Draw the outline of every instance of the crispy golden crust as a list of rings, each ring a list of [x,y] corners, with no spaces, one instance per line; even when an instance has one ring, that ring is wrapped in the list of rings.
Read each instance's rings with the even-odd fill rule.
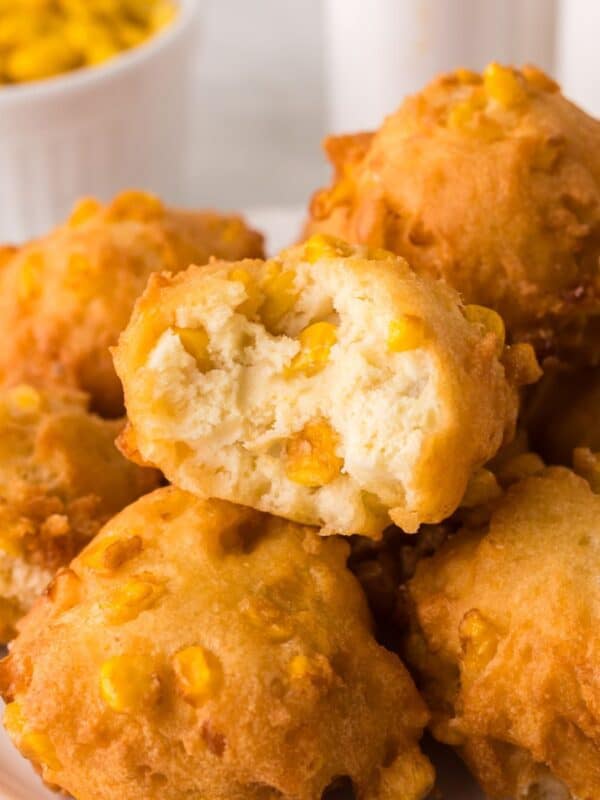
[[[460,291],[466,301],[490,306],[503,315],[511,341],[532,342],[540,358],[555,353],[567,360],[591,365],[600,359],[600,123],[566,100],[553,82],[531,67],[518,73],[490,64],[483,77],[461,70],[437,79],[417,95],[408,98],[375,134],[326,140],[326,148],[335,170],[332,186],[314,194],[306,234],[323,231],[356,242],[385,247],[404,256],[417,271],[442,277]]]
[[[448,541],[434,557],[421,562],[409,587],[412,610],[413,633],[405,646],[434,715],[433,732],[439,739],[457,746],[491,797],[532,796],[526,793],[550,774],[580,800],[592,800],[600,796],[600,640],[598,633],[600,618],[600,499],[581,478],[564,468],[555,467],[513,485],[495,505],[488,528],[464,530]]]
[[[154,470],[142,469],[127,462],[116,449],[114,441],[123,426],[123,420],[103,420],[88,412],[86,396],[64,391],[38,392],[25,384],[0,392],[0,640],[5,641],[12,635],[15,621],[31,606],[55,571],[68,563],[112,515],[143,494],[158,487],[160,475]]]
[[[262,237],[246,227],[239,217],[218,215],[212,212],[188,212],[165,209],[156,197],[136,192],[126,192],[104,207],[92,200],[81,201],[67,222],[42,239],[29,243],[19,250],[0,257],[0,337],[3,343],[0,353],[0,383],[13,383],[25,380],[43,386],[55,383],[81,389],[91,394],[93,407],[105,416],[118,416],[123,413],[122,392],[107,348],[114,344],[150,274],[157,271],[185,269],[191,263],[204,264],[213,256],[232,259],[262,255]]]
[[[537,449],[549,462],[571,465],[575,448],[586,447],[595,452],[600,452],[600,367],[575,370],[548,370],[538,385],[532,389],[530,397],[525,405],[524,418],[530,433],[531,440]]]
[[[472,473],[496,453],[504,438],[512,436],[517,408],[516,386],[537,376],[537,365],[529,345],[504,349],[502,323],[497,315],[482,308],[463,307],[457,294],[443,283],[415,275],[401,258],[318,238],[269,262],[212,263],[208,267],[152,277],[115,349],[115,364],[125,390],[130,426],[121,441],[127,455],[158,466],[174,484],[203,497],[220,497],[304,523],[322,526],[325,533],[360,533],[377,538],[391,520],[412,533],[421,522],[439,522],[455,510]]]
[[[419,800],[432,783],[432,769],[416,745],[426,718],[424,707],[399,659],[379,646],[372,637],[370,619],[360,588],[345,566],[348,548],[341,540],[320,538],[313,530],[219,501],[201,501],[171,486],[148,495],[115,517],[62,575],[28,617],[0,669],[2,695],[10,702],[4,721],[17,744],[41,770],[45,779],[82,800],[179,800],[183,797],[209,797],[213,800],[315,800],[336,777],[350,776],[360,798]]]

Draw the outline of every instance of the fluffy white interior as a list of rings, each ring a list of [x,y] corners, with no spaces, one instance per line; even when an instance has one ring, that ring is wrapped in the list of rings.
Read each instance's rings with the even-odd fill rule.
[[[154,348],[143,371],[151,388],[153,409],[159,409],[143,422],[147,457],[170,441],[183,444],[181,457],[202,465],[212,474],[214,492],[274,512],[287,510],[301,520],[362,530],[369,519],[399,505],[410,507],[415,502],[414,469],[426,437],[439,426],[442,413],[436,389],[437,375],[434,360],[427,346],[401,353],[388,352],[387,337],[393,310],[386,310],[367,280],[350,277],[340,281],[340,270],[301,263],[296,269],[296,290],[300,293],[294,308],[282,322],[283,333],[275,335],[235,310],[247,295],[242,283],[213,276],[202,297],[194,298],[177,311],[177,326],[188,328],[202,326],[209,334],[209,351],[214,368],[203,374],[172,328],[164,332]],[[338,456],[345,462],[340,477],[317,489],[307,488],[286,478],[283,454],[286,441],[314,419],[326,419],[339,436]],[[337,325],[337,342],[324,369],[312,377],[301,374],[286,378],[284,371],[300,348],[296,335],[315,321],[329,321]],[[177,477],[185,482],[185,469]]]

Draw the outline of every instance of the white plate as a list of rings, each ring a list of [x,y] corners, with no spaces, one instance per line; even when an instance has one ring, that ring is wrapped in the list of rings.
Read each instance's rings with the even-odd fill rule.
[[[45,788],[37,775],[26,760],[18,754],[0,725],[0,800],[56,800],[58,796]],[[476,786],[457,757],[451,752],[432,742],[427,742],[426,749],[436,766],[438,774],[438,786],[441,791],[443,800],[485,800],[484,796]],[[267,235],[267,247],[270,255],[297,240],[301,229],[303,214],[302,209],[271,209],[266,208],[249,210],[246,214],[247,220]]]

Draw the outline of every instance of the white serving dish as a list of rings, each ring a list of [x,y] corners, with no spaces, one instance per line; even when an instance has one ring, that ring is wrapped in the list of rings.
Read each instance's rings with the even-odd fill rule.
[[[186,113],[189,108],[197,47],[200,0],[180,0],[180,11],[173,23],[146,43],[122,54],[96,68],[83,69],[42,81],[0,88],[0,242],[18,242],[41,234],[65,218],[74,202],[81,196],[92,195],[105,199],[125,188],[135,187],[155,191],[167,200],[177,201],[185,177],[184,166],[186,155]]]

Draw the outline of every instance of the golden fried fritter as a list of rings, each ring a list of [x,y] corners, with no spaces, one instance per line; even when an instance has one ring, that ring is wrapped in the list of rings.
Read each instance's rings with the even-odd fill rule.
[[[491,798],[544,798],[543,787],[563,785],[563,795],[588,800],[600,798],[600,608],[600,497],[592,493],[587,483],[566,468],[555,467],[513,485],[495,502],[489,526],[464,530],[448,540],[432,558],[421,561],[408,589],[412,605],[413,631],[405,647],[433,713],[432,733],[439,739],[457,747]]]
[[[67,564],[97,532],[111,516],[141,495],[157,487],[160,473],[133,465],[124,459],[114,445],[114,440],[123,427],[123,420],[106,421],[88,412],[86,397],[80,394],[54,391],[39,392],[25,384],[0,392],[0,641],[4,642],[13,635],[15,623],[32,605],[57,569]]]
[[[383,251],[372,252],[318,236],[304,246],[285,251],[275,260],[221,263],[151,280],[116,348],[115,363],[124,386],[130,426],[123,446],[162,469],[172,483],[203,497],[220,497],[303,523],[322,526],[324,533],[360,533],[375,537],[392,521],[413,532],[421,522],[439,522],[456,508],[473,471],[497,452],[505,436],[513,435],[517,404],[515,385],[537,376],[535,357],[528,344],[505,350],[503,325],[497,314],[477,306],[463,307],[456,292],[440,282],[415,275],[404,260]]]
[[[43,386],[54,383],[84,390],[91,395],[93,408],[106,416],[118,416],[123,413],[122,393],[108,350],[129,318],[134,302],[153,271],[185,269],[190,263],[205,264],[211,256],[236,259],[262,255],[262,237],[247,228],[238,216],[223,216],[210,212],[187,212],[167,210],[156,197],[138,192],[125,192],[105,207],[91,199],[80,201],[68,221],[40,240],[32,241],[14,253],[6,248],[0,258],[0,337],[3,343],[0,353],[0,383],[31,382]]]
[[[25,621],[0,668],[0,687],[8,702],[4,722],[19,749],[39,767],[45,779],[81,800],[180,800],[191,797],[218,800],[318,800],[330,783],[347,776],[363,800],[420,800],[432,784],[432,769],[416,744],[428,715],[400,659],[376,644],[363,594],[345,564],[349,549],[343,540],[319,537],[314,530],[220,501],[202,501],[172,486],[143,497],[112,520],[86,550],[54,582],[50,590]]]
[[[444,278],[470,302],[495,308],[505,320],[510,341],[532,342],[540,358],[553,354],[588,365],[600,363],[600,123],[566,100],[555,83],[532,66],[517,71],[491,63],[481,76],[463,69],[441,77],[409,99],[373,134],[327,139],[325,148],[336,170],[332,187],[315,193],[306,234],[325,232],[359,243],[390,249],[405,257],[416,271]]]
[[[536,448],[550,462],[568,465],[572,464],[573,452],[577,447],[587,447],[594,451],[600,451],[600,367],[575,370],[548,370],[539,384],[533,388],[531,397],[525,407],[525,423],[529,430],[531,439]]]

